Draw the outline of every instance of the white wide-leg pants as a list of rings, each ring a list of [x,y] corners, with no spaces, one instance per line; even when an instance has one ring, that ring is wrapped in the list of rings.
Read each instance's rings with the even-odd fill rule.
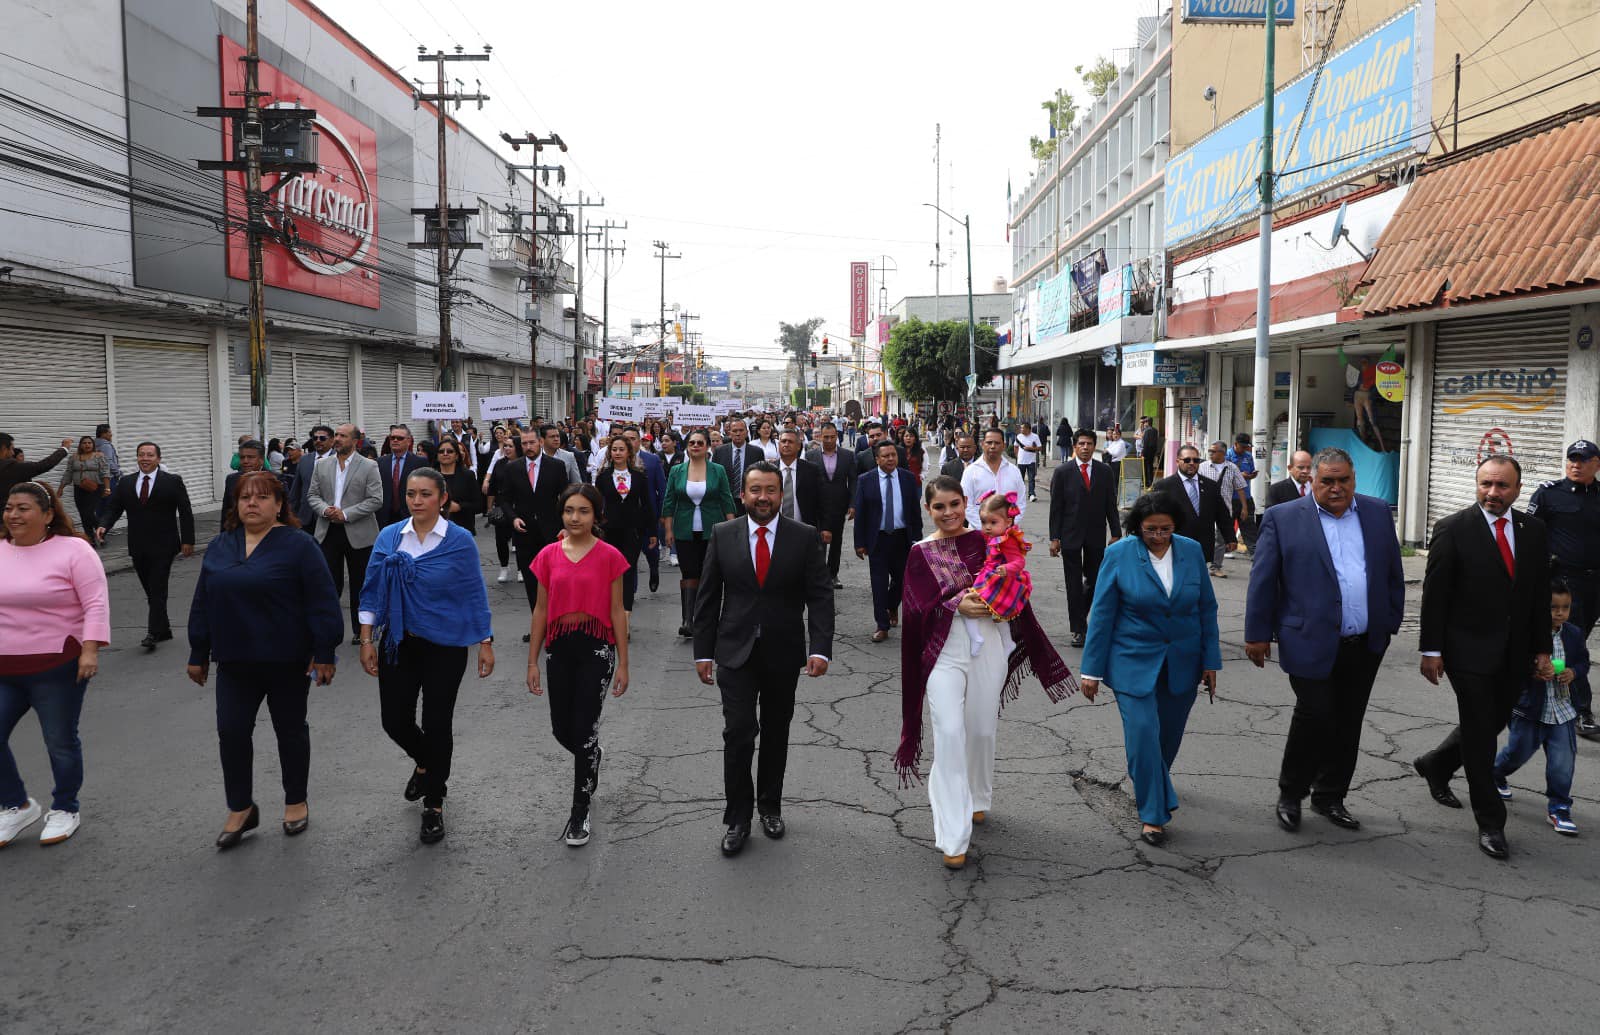
[[[1002,623],[991,623],[979,653],[973,657],[964,620],[952,620],[950,634],[927,680],[926,694],[933,736],[933,761],[927,783],[937,846],[944,855],[965,855],[972,835],[972,812],[990,809],[999,703],[1011,642],[1008,628]]]

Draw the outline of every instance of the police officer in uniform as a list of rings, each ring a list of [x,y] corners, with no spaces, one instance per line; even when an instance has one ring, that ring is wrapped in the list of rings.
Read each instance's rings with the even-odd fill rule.
[[[1600,618],[1600,483],[1596,483],[1600,467],[1600,445],[1580,438],[1566,449],[1565,478],[1542,483],[1531,498],[1528,509],[1548,526],[1552,559],[1552,573],[1565,579],[1572,592],[1572,622],[1580,628],[1586,640]],[[1572,705],[1578,713],[1577,732],[1587,738],[1600,738],[1600,728],[1593,716],[1589,689],[1580,682],[1573,685]]]

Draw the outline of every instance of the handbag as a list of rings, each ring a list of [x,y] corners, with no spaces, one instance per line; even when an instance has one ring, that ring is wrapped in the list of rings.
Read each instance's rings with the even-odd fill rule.
[[[85,492],[93,493],[97,493],[100,488],[98,481],[88,477],[82,477],[77,483],[77,488]]]
[[[486,511],[485,518],[488,524],[494,527],[503,527],[509,524],[509,516],[505,509],[498,504]]]

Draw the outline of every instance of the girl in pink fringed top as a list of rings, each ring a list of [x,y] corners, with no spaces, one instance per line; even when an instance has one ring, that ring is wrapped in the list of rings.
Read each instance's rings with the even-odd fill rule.
[[[1014,521],[1019,513],[1016,493],[1007,493],[1003,497],[992,492],[980,498],[980,519],[987,546],[985,561],[968,594],[984,603],[997,620],[1008,621],[1018,616],[1031,600],[1032,579],[1026,569],[1025,554],[1031,547]],[[965,618],[972,654],[975,658],[983,646],[982,620]]]

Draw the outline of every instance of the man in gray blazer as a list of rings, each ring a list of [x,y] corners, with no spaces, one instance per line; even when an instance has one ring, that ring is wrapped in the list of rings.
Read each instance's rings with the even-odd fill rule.
[[[308,507],[316,517],[315,537],[322,546],[337,592],[344,591],[344,573],[348,570],[350,584],[349,604],[352,629],[359,629],[358,605],[369,557],[379,529],[376,515],[383,505],[383,487],[378,464],[354,451],[361,434],[353,424],[342,424],[334,430],[332,453],[314,466],[307,496]]]

